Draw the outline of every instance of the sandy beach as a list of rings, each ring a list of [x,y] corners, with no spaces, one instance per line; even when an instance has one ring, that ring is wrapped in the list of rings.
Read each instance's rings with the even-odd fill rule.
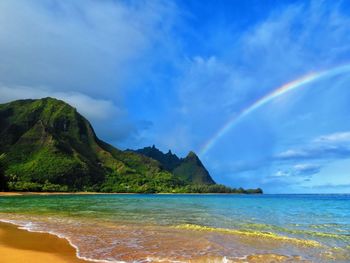
[[[34,233],[19,229],[13,225],[4,223],[0,223],[0,247],[1,263],[35,263],[39,262],[62,263],[80,263],[87,262],[77,258],[75,250],[67,241],[49,234],[39,233]]]
[[[20,196],[37,195],[41,196],[54,195],[137,195],[140,193],[110,193],[92,192],[0,192],[0,197],[13,196]],[[174,194],[172,193],[160,193],[163,194]]]
[[[0,222],[0,247],[1,263],[36,263],[40,262],[61,263],[85,263],[90,262],[76,258],[75,249],[65,240],[49,234],[31,232],[19,229],[15,225]],[[245,259],[238,260],[233,262],[267,263],[276,262],[284,262],[289,258],[281,255],[266,254],[264,255],[255,255],[249,256]],[[190,262],[198,263],[203,262],[210,262],[212,261],[205,257],[203,258],[199,258]],[[299,257],[295,257],[293,262],[305,262],[303,261],[299,261]],[[213,259],[214,262],[220,259]]]
[[[101,194],[105,194],[107,193],[89,192],[0,192],[0,196],[16,196],[35,195],[70,195],[74,194],[81,195],[90,195]]]
[[[29,232],[18,228],[11,224],[0,224],[0,262],[85,262],[76,257],[75,245],[79,248],[79,254],[85,258],[103,260],[132,262],[137,261],[167,262],[171,260],[191,263],[222,262],[225,257],[226,262],[274,263],[281,262],[349,262],[350,256],[348,249],[350,238],[346,235],[350,219],[344,215],[344,210],[349,209],[349,196],[337,195],[284,195],[154,195],[120,195],[114,194],[100,195],[72,194],[67,196],[56,193],[5,193],[7,197],[0,197],[0,220],[18,225],[30,230],[57,233],[69,239],[74,247],[68,241],[49,234]],[[325,224],[324,212],[334,224]],[[333,206],[323,207],[325,201]],[[314,216],[311,226],[310,216]],[[300,210],[301,205],[305,206]]]

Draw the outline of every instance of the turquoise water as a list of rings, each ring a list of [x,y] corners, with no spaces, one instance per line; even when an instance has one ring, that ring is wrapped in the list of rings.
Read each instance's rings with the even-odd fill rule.
[[[77,248],[79,257],[111,262],[116,261],[173,261],[187,261],[194,260],[205,261],[210,258],[238,262],[250,255],[285,255],[286,262],[307,260],[313,262],[350,262],[350,195],[60,195],[54,196],[24,196],[0,197],[0,220],[11,222],[33,231],[50,232],[68,239]]]

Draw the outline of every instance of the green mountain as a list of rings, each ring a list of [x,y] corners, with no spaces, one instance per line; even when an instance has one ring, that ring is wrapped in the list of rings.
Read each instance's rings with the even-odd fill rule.
[[[78,113],[76,109],[62,101],[50,98],[38,100],[22,100],[0,105],[0,141],[1,167],[9,190],[64,191],[88,190],[93,191],[99,190],[106,191],[141,191],[145,192],[162,190],[167,187],[181,186],[183,183],[168,172],[161,169],[158,161],[130,152],[123,152],[98,139],[93,129],[88,121]]]
[[[135,151],[160,162],[163,168],[172,173],[179,178],[189,183],[197,184],[201,184],[208,185],[215,184],[215,182],[210,175],[196,154],[192,151],[188,154],[186,158],[179,158],[169,150],[169,152],[165,154],[158,149],[154,145],[151,147],[146,147],[142,149]]]
[[[209,187],[204,184],[214,184],[209,174],[201,179],[201,173],[207,173],[202,165],[193,166],[201,162],[192,154],[178,163],[170,161],[164,168],[160,161],[132,151],[122,151],[104,142],[97,137],[90,123],[72,107],[65,102],[51,98],[45,98],[37,100],[20,100],[0,105],[0,190],[23,191],[84,191],[149,193],[158,192],[204,192],[229,191],[233,189],[216,185]],[[177,167],[170,170],[169,167]]]

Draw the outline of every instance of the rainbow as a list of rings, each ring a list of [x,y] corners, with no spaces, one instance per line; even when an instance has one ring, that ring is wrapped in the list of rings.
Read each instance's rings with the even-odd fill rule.
[[[276,98],[285,94],[291,91],[302,87],[310,83],[321,79],[326,78],[332,77],[340,74],[345,73],[350,71],[350,64],[340,66],[336,67],[330,69],[312,73],[310,73],[302,77],[287,83],[277,88],[276,89],[260,98],[256,101],[232,116],[211,138],[204,143],[199,152],[200,155],[203,156],[216,144],[219,139],[231,129],[241,120],[245,117],[264,105],[268,103]]]

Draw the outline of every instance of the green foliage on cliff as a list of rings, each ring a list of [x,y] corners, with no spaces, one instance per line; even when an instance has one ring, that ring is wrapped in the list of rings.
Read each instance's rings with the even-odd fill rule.
[[[187,156],[186,158],[182,159],[180,165],[173,170],[174,175],[188,182],[190,182],[194,184],[204,185],[208,185],[215,184],[214,180],[213,180],[204,166],[201,162],[198,157],[194,152],[190,152]]]
[[[169,150],[168,153],[165,154],[154,146],[150,147],[146,147],[135,151],[136,152],[151,158],[160,162],[162,166],[165,170],[172,171],[178,166],[181,164],[181,159],[174,154]]]
[[[159,150],[153,145],[152,147],[146,147],[142,149],[135,151],[144,155],[154,159],[160,162],[163,168],[172,173],[177,177],[190,184],[206,185],[215,184],[215,182],[199,159],[197,155],[193,152],[189,153],[186,158],[179,158],[169,150],[169,152],[165,154]]]
[[[153,193],[164,192],[222,192],[230,190],[216,185],[197,157],[192,153],[184,159],[176,160],[172,154],[168,154],[166,165],[162,164],[154,158],[130,151],[121,151],[98,139],[90,123],[71,106],[62,101],[51,98],[36,100],[22,100],[0,105],[0,190],[23,191],[47,191],[51,192],[82,191]]]

